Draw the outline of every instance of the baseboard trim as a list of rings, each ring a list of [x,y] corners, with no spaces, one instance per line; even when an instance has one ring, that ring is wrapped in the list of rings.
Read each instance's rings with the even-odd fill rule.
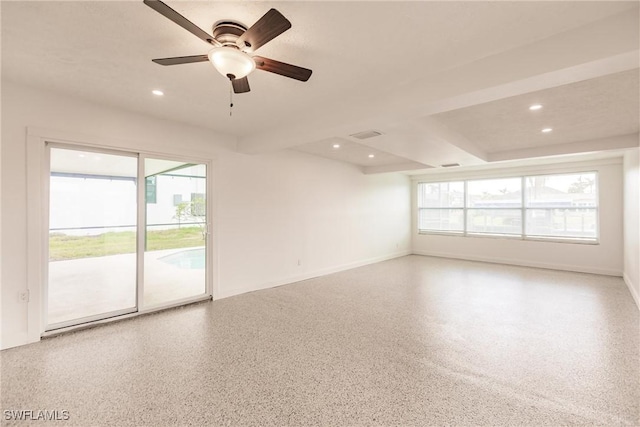
[[[625,273],[624,272],[623,277],[624,281],[628,288],[634,300],[639,311],[640,311],[640,296],[633,285],[631,278]]]
[[[29,341],[29,337],[27,333],[21,333],[11,336],[7,338],[6,334],[2,337],[2,341],[0,343],[0,350],[4,351],[5,350],[33,343],[35,341]]]
[[[568,271],[604,275],[622,277],[621,271],[607,269],[595,268],[565,264],[557,264],[533,262],[527,260],[498,258],[478,256],[472,256],[449,253],[430,251],[425,251],[419,250],[412,253],[416,255],[432,256],[436,257],[485,262],[497,264],[502,264],[538,268],[554,270]]]
[[[392,254],[344,264],[332,267],[317,270],[299,275],[291,276],[278,280],[261,283],[256,286],[233,289],[226,291],[220,291],[219,295],[214,299],[218,300],[250,292],[272,288],[318,277],[343,271],[388,260],[413,254],[411,250],[397,252]]]

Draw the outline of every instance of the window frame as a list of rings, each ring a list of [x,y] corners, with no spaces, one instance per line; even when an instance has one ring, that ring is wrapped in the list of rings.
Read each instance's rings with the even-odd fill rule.
[[[465,180],[456,180],[454,181],[439,181],[419,183],[419,184],[439,184],[446,183],[448,184],[461,182],[463,185],[463,203],[461,207],[422,207],[418,206],[417,212],[418,212],[417,222],[419,227],[421,215],[421,211],[424,210],[440,211],[445,210],[451,211],[452,210],[460,210],[463,214],[462,220],[463,226],[461,231],[453,230],[425,230],[430,234],[463,235],[466,229],[466,220],[467,216],[465,207],[466,203],[466,195],[467,185]],[[417,195],[417,203],[419,206],[419,195]]]
[[[583,171],[573,171],[549,173],[535,173],[519,175],[497,176],[431,181],[421,180],[416,182],[416,210],[417,214],[416,225],[418,234],[425,235],[440,235],[464,237],[489,238],[497,238],[513,240],[522,240],[542,242],[600,245],[600,188],[599,172],[595,170],[585,170]],[[595,206],[584,208],[595,211],[596,234],[594,238],[586,238],[570,236],[549,236],[529,235],[527,229],[527,211],[532,210],[550,210],[563,208],[527,207],[527,178],[546,176],[579,175],[582,174],[593,174],[595,178]],[[468,230],[468,210],[489,209],[489,208],[476,208],[468,206],[468,182],[475,181],[501,179],[512,179],[515,178],[520,179],[521,195],[520,207],[490,208],[496,210],[507,209],[521,211],[521,232],[517,234],[476,232]],[[449,183],[463,181],[463,207],[459,208],[425,207],[420,207],[419,193],[421,185]],[[462,209],[463,214],[463,231],[449,230],[434,230],[420,229],[420,216],[422,210]],[[580,209],[578,206],[570,209]]]
[[[524,225],[522,225],[520,233],[495,233],[479,231],[469,231],[467,219],[468,219],[468,211],[489,210],[522,210],[524,205],[524,199],[521,195],[520,202],[520,207],[510,207],[506,206],[502,207],[468,207],[469,197],[468,187],[470,182],[503,180],[520,179],[520,191],[522,191],[522,184],[523,180],[522,177],[516,176],[509,176],[507,177],[485,177],[465,180],[465,185],[464,204],[465,216],[464,233],[467,235],[471,235],[480,237],[485,236],[513,238],[520,238],[524,230]],[[521,216],[521,223],[522,221],[522,214]]]
[[[560,173],[541,173],[522,175],[523,194],[523,224],[526,224],[526,216],[528,210],[545,210],[564,209],[559,207],[527,207],[526,186],[527,188],[526,179],[532,177],[573,175],[594,174],[595,196],[596,205],[592,207],[584,207],[584,209],[590,209],[595,211],[596,236],[593,238],[583,238],[572,236],[552,236],[530,235],[526,235],[526,229],[523,229],[523,236],[526,240],[539,241],[547,241],[564,243],[599,244],[600,238],[600,190],[599,173],[595,170],[587,170],[583,171],[576,171]],[[572,208],[563,208],[566,209],[581,209],[579,206]]]

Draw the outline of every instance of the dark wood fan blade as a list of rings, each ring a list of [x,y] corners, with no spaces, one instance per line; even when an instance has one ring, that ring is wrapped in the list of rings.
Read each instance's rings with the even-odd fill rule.
[[[191,22],[183,16],[161,1],[159,0],[144,0],[144,4],[145,4],[164,16],[185,29],[206,42],[215,46],[220,46],[220,44],[210,35]]]
[[[256,68],[261,70],[270,72],[301,81],[307,81],[310,77],[312,73],[312,70],[266,58],[258,56],[254,56],[253,58],[256,64]]]
[[[173,57],[169,58],[153,59],[152,61],[157,64],[166,66],[200,62],[205,62],[209,60],[208,55],[193,55],[195,56]]]
[[[252,52],[292,27],[291,23],[279,12],[275,9],[270,9],[266,14],[261,17],[258,21],[239,37],[236,43],[244,52]]]
[[[250,87],[248,82],[248,78],[246,76],[244,77],[239,79],[235,79],[231,80],[232,82],[233,90],[236,94],[249,92],[250,91]]]

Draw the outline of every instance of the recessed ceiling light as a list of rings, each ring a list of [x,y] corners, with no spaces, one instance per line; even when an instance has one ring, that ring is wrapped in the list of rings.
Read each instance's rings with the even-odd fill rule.
[[[154,90],[153,89],[152,93],[157,96],[163,96],[164,94],[164,92],[160,90],[156,90],[158,89]]]
[[[552,131],[554,129],[550,128],[545,128],[540,132],[544,133],[548,133]]]
[[[340,148],[340,144],[334,144],[331,146],[335,149],[336,149]]]
[[[369,154],[368,156],[369,158],[373,158],[376,156],[373,154]]]
[[[530,108],[528,109],[533,111],[542,109],[543,106],[540,104],[534,104],[529,107]]]
[[[86,156],[84,154],[80,154],[78,155],[80,158],[84,158]]]

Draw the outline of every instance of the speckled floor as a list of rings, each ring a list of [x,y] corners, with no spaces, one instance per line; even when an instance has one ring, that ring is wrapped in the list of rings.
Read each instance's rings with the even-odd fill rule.
[[[638,425],[640,400],[639,313],[621,278],[551,271],[415,256],[410,256],[294,284],[160,313],[45,340],[39,343],[2,352],[1,410],[69,410],[70,420],[51,424],[88,426],[241,425],[339,426],[344,425]]]

